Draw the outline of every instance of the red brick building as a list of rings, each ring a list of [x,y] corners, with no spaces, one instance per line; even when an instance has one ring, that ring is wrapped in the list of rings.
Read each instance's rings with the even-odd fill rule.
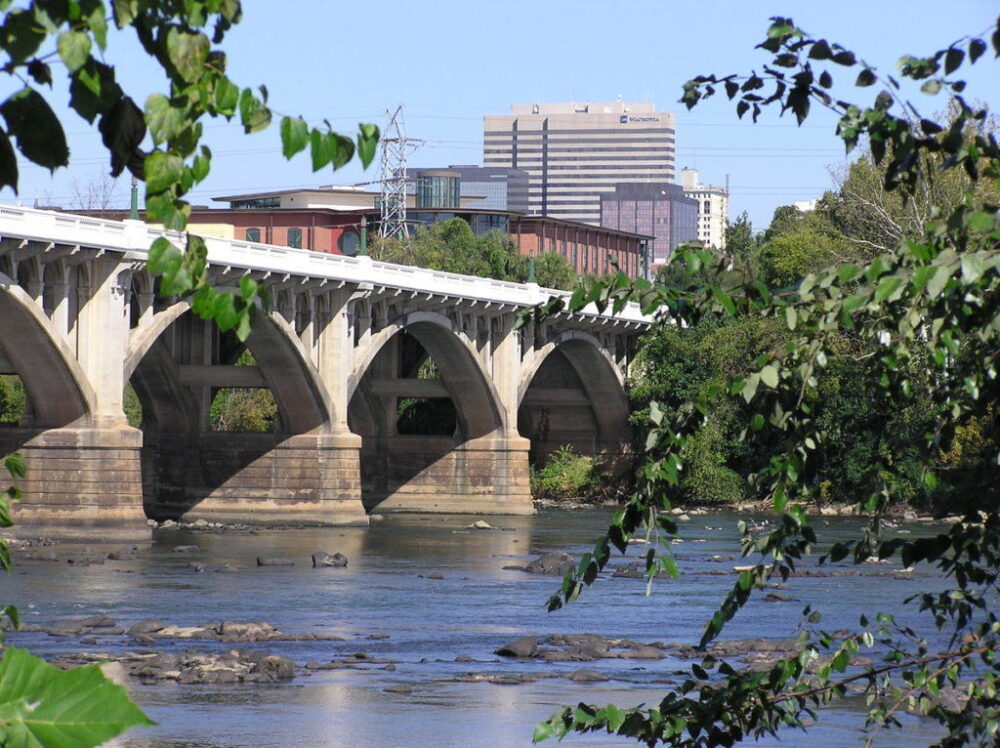
[[[606,274],[612,271],[611,258],[616,260],[619,268],[634,278],[644,274],[647,247],[653,238],[649,236],[572,221],[505,211],[492,211],[470,208],[452,208],[444,210],[415,209],[407,214],[412,228],[429,225],[456,217],[467,221],[477,236],[496,229],[508,235],[526,257],[549,251],[561,255],[580,273]],[[358,252],[362,225],[366,225],[370,235],[378,232],[379,212],[373,208],[342,210],[324,208],[196,208],[192,212],[188,227],[196,233],[352,256]],[[87,214],[118,220],[129,217],[127,211],[87,211]]]

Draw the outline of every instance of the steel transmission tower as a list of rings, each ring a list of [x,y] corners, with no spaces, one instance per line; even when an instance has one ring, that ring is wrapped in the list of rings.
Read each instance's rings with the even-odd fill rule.
[[[388,238],[406,239],[408,235],[406,208],[406,163],[408,151],[423,141],[406,138],[401,104],[392,114],[380,140],[381,150],[380,175],[381,191],[381,236]]]

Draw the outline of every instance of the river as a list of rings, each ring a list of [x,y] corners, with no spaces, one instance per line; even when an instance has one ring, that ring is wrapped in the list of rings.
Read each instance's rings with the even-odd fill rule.
[[[274,684],[186,685],[128,679],[130,694],[159,725],[132,731],[117,744],[137,748],[232,746],[529,746],[533,726],[561,706],[583,701],[627,705],[655,703],[691,662],[670,657],[660,660],[605,659],[587,663],[503,660],[492,653],[500,646],[521,636],[587,632],[648,642],[693,643],[733,579],[733,561],[712,558],[739,555],[735,514],[695,515],[681,527],[684,541],[674,546],[681,568],[681,579],[656,581],[649,597],[642,581],[602,576],[573,606],[548,614],[543,605],[560,580],[502,568],[554,550],[578,554],[589,549],[611,513],[606,511],[544,511],[533,517],[487,517],[494,530],[467,529],[474,516],[395,515],[364,528],[276,528],[247,531],[149,530],[140,535],[91,529],[52,533],[60,559],[77,550],[100,555],[132,542],[140,547],[137,559],[90,565],[25,560],[3,579],[3,601],[19,605],[25,623],[45,625],[65,619],[106,613],[125,627],[149,618],[189,627],[223,620],[267,620],[283,632],[337,635],[342,641],[296,641],[246,645],[289,657],[299,666],[363,652],[372,659],[393,662],[395,670],[380,664],[355,669],[298,671],[293,681]],[[891,575],[892,566],[864,566],[865,576],[818,576],[791,579],[778,603],[756,599],[727,627],[722,639],[795,636],[804,602],[818,603],[826,630],[855,627],[860,610],[903,613],[902,599],[942,582],[918,571],[910,578]],[[755,745],[859,745],[864,712],[847,708],[825,710],[814,732],[793,732]],[[37,632],[11,634],[8,641],[46,657],[85,651],[113,654],[142,647],[124,636],[99,636],[89,642]],[[589,684],[554,676],[515,685],[468,681],[467,675],[567,674],[584,666],[611,679]],[[931,721],[906,718],[904,730],[881,733],[876,745],[912,746],[939,732]],[[846,538],[860,523],[850,517],[817,519],[823,539]],[[316,551],[341,552],[351,560],[346,568],[311,568],[309,555]],[[227,649],[218,642],[160,641],[156,649]],[[631,745],[605,735],[569,736],[564,744]],[[290,557],[295,567],[255,567],[256,557]],[[234,574],[212,571],[224,563],[249,567]],[[181,545],[198,545],[196,553],[175,553]],[[40,534],[28,528],[17,528],[21,538]],[[193,571],[191,562],[205,563],[205,572]],[[927,532],[919,523],[902,531]]]

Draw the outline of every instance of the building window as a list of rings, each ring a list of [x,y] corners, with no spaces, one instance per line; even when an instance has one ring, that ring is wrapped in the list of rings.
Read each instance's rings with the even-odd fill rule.
[[[234,209],[259,209],[280,208],[280,197],[274,197],[265,197],[259,198],[238,200],[230,202],[230,207]]]
[[[342,254],[349,256],[353,256],[357,255],[360,245],[360,237],[356,232],[350,231],[346,231],[338,238],[338,246]]]
[[[260,242],[261,239],[260,228],[247,228],[245,236],[246,241],[253,242]]]
[[[705,200],[704,203],[703,212],[706,213],[710,213],[711,211],[711,201],[709,200]]]
[[[302,246],[302,230],[299,228],[289,228],[287,234],[287,245],[292,248],[300,249]]]

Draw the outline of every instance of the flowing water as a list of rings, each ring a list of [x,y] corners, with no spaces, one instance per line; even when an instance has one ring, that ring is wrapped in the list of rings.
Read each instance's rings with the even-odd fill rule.
[[[122,746],[529,746],[533,725],[563,705],[578,703],[655,704],[689,661],[605,659],[581,664],[502,660],[492,651],[520,636],[588,632],[649,642],[696,643],[703,625],[734,580],[733,560],[719,561],[712,556],[739,556],[735,514],[698,515],[683,525],[684,542],[673,546],[681,567],[681,579],[656,581],[649,597],[643,581],[602,576],[574,605],[550,614],[543,605],[560,580],[501,567],[526,562],[547,551],[585,552],[606,523],[611,511],[545,511],[533,517],[490,517],[494,530],[469,530],[470,517],[413,515],[389,517],[366,528],[294,528],[235,531],[152,530],[140,536],[85,529],[60,535],[59,554],[86,546],[95,554],[135,542],[141,547],[137,560],[86,566],[64,563],[23,562],[2,580],[4,602],[17,602],[25,623],[49,624],[62,619],[107,613],[125,627],[147,618],[190,627],[224,620],[267,620],[283,632],[337,635],[343,641],[305,641],[242,645],[289,657],[299,666],[360,653],[396,663],[396,669],[326,670],[299,673],[293,681],[276,684],[182,685],[171,681],[129,682],[130,694],[159,725],[129,733]],[[726,628],[722,639],[795,636],[806,600],[822,611],[824,629],[855,628],[859,610],[902,613],[904,597],[943,584],[918,570],[910,579],[891,576],[892,567],[872,565],[863,576],[795,577],[781,594],[795,600],[769,603],[757,598]],[[137,648],[225,650],[232,646],[210,641],[159,641],[154,645],[137,645],[125,637],[99,636],[97,643],[27,632],[10,635],[10,642],[44,656],[83,651],[113,653]],[[859,745],[863,711],[825,710],[811,733],[791,732],[756,745]],[[594,684],[551,677],[516,685],[461,681],[465,674],[567,674],[584,666],[611,678]],[[933,722],[907,717],[904,729],[879,735],[877,745],[916,745],[938,732]],[[846,538],[859,526],[855,519],[819,520],[823,540]],[[315,551],[342,552],[351,560],[347,568],[311,569],[309,555]],[[604,735],[568,736],[569,744],[629,745]],[[257,556],[293,558],[295,567],[255,567]],[[212,568],[227,563],[249,567],[237,573],[213,573]],[[177,545],[198,545],[198,554],[174,553]],[[188,564],[203,561],[208,570],[197,574]],[[638,559],[643,547],[637,545],[627,555]],[[385,690],[408,685],[409,694]],[[916,524],[913,533],[931,531]]]

